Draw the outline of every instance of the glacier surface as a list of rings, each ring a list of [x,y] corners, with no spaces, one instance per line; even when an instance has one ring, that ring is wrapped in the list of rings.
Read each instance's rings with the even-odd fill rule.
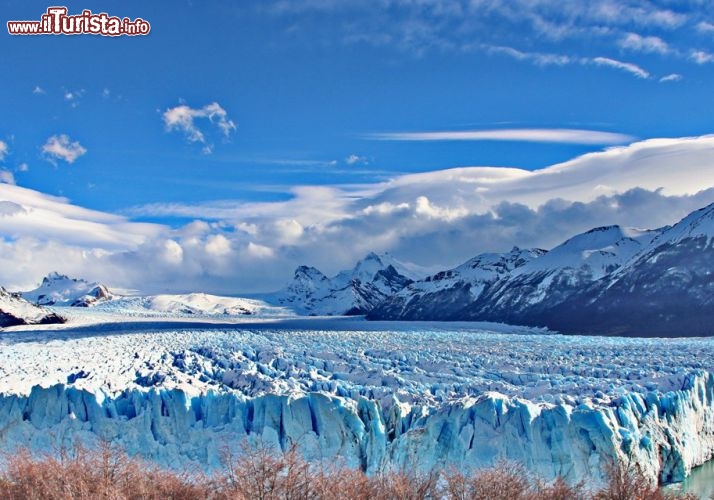
[[[501,458],[517,460],[541,476],[600,480],[604,464],[613,458],[640,468],[646,475],[663,483],[683,480],[691,469],[714,456],[714,378],[712,374],[713,339],[639,339],[554,336],[545,331],[494,324],[384,323],[342,319],[290,320],[236,323],[182,323],[166,319],[128,322],[108,322],[71,327],[8,329],[0,337],[0,445],[5,451],[21,445],[42,452],[107,440],[168,467],[200,466],[209,469],[219,467],[225,447],[239,447],[245,439],[284,449],[295,446],[311,460],[336,460],[371,473],[391,468],[483,467]]]

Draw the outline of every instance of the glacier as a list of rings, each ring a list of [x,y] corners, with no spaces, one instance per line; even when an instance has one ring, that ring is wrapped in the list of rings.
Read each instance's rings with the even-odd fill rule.
[[[0,446],[5,451],[21,445],[39,452],[109,441],[167,467],[219,469],[226,447],[238,447],[246,440],[284,450],[294,446],[312,461],[340,462],[373,473],[387,469],[457,467],[465,470],[492,465],[498,459],[516,460],[541,477],[601,480],[605,464],[612,459],[634,466],[662,484],[684,480],[691,469],[714,456],[714,371],[711,366],[714,342],[708,339],[644,339],[573,337],[498,324],[381,323],[342,319],[203,324],[162,321],[68,327],[7,329],[0,338]]]

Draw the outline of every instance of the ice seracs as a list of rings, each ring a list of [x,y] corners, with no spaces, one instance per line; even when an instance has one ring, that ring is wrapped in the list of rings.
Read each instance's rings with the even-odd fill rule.
[[[677,481],[714,454],[714,339],[641,339],[561,336],[500,325],[467,326],[450,324],[394,323],[388,328],[355,318],[319,318],[287,323],[253,323],[247,326],[170,322],[162,320],[104,324],[61,331],[40,329],[6,332],[0,336],[0,424],[3,450],[23,445],[37,451],[58,450],[77,442],[86,446],[107,441],[166,466],[220,468],[222,451],[245,440],[284,451],[294,446],[311,461],[341,462],[374,473],[391,469],[475,468],[491,466],[500,458],[521,462],[532,472],[549,480],[559,474],[570,480],[597,483],[607,462],[613,459],[639,469],[652,480]],[[92,308],[79,310],[80,314],[96,314]]]

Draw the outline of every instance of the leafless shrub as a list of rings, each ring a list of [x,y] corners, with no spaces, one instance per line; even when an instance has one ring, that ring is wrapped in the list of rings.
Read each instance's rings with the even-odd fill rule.
[[[694,496],[681,496],[662,492],[635,469],[613,464],[607,467],[607,485],[591,493],[583,483],[572,485],[560,478],[548,483],[535,478],[522,466],[509,462],[500,462],[491,468],[469,474],[453,469],[439,473],[423,474],[411,469],[368,476],[361,471],[337,465],[310,465],[294,447],[282,453],[260,443],[254,446],[242,445],[238,453],[223,452],[223,471],[213,477],[202,475],[164,471],[106,445],[94,450],[78,448],[72,453],[62,453],[37,459],[24,450],[6,458],[4,470],[0,471],[0,498],[11,500],[87,500],[91,499],[116,500],[202,499],[215,500],[410,500],[433,499],[460,500],[667,500],[678,499],[695,500]]]
[[[10,500],[33,499],[62,500],[66,499],[81,500],[99,499],[114,500],[144,499],[148,500],[169,499],[212,498],[207,494],[208,479],[163,471],[103,444],[98,450],[88,450],[78,447],[72,454],[61,453],[56,457],[49,456],[39,459],[34,459],[28,451],[20,451],[7,458],[4,472],[0,478],[0,497]]]
[[[687,494],[685,495],[679,495],[675,493],[667,493],[651,483],[636,467],[623,464],[612,461],[605,466],[607,485],[593,496],[594,500],[670,500],[674,499],[697,500],[696,496]]]
[[[529,498],[533,500],[539,499],[562,500],[585,499],[591,496],[585,488],[585,482],[581,482],[574,484],[568,484],[562,477],[558,477],[551,483],[544,483],[540,481],[536,481],[535,491]]]
[[[239,453],[235,453],[228,448],[223,449],[222,457],[224,468],[223,477],[219,481],[222,492],[231,498],[264,500],[277,499],[303,500],[315,497],[315,485],[319,484],[318,473],[311,470],[307,461],[302,458],[294,446],[282,453],[260,442],[254,445],[245,442],[240,447]]]
[[[466,475],[457,470],[452,470],[445,475],[445,488],[448,498],[456,500],[484,500],[488,499],[497,500],[516,500],[524,498],[532,492],[532,482],[530,476],[523,466],[512,462],[500,461],[493,467],[476,471],[470,475]]]

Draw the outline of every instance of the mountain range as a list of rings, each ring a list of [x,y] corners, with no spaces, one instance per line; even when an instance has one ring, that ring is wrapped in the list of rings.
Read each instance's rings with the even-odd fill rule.
[[[293,309],[297,313],[307,315],[361,315],[369,313],[379,304],[411,283],[420,276],[419,270],[395,259],[389,254],[369,253],[366,257],[358,262],[353,269],[342,271],[330,278],[314,267],[300,266],[296,269],[292,280],[283,290],[263,296],[265,300]]]
[[[292,283],[271,298],[304,314],[364,314],[371,320],[487,321],[548,328],[565,333],[578,334],[644,336],[700,336],[714,333],[710,308],[714,300],[714,208],[713,204],[688,215],[675,225],[652,230],[626,228],[615,225],[596,228],[574,236],[551,250],[513,248],[510,252],[481,254],[454,268],[419,278],[407,272],[407,266],[388,255],[370,254],[353,268],[329,279],[317,269],[302,266],[297,269]]]
[[[711,305],[714,301],[714,248],[712,244],[714,233],[714,204],[692,213],[673,226],[647,231],[611,226],[597,228],[575,236],[549,251],[515,249],[505,254],[483,254],[458,267],[413,283],[376,306],[368,315],[369,319],[396,320],[474,320],[547,327],[565,333],[582,334],[641,336],[696,336],[713,334]]]
[[[454,268],[431,274],[412,264],[404,263],[387,254],[370,253],[352,268],[328,277],[315,267],[299,266],[292,279],[282,290],[260,297],[269,303],[288,308],[299,315],[364,315],[371,320],[391,320],[486,321],[547,328],[569,334],[641,336],[702,336],[714,334],[712,306],[714,302],[714,208],[713,204],[690,214],[674,225],[652,230],[643,230],[612,226],[599,227],[572,237],[551,250],[514,248],[508,252],[481,254]],[[120,300],[103,285],[51,272],[37,289],[19,294],[2,291],[0,298],[1,327],[21,323],[23,313],[28,323],[54,321],[52,313],[36,306],[64,306],[87,307]],[[219,310],[227,310],[224,301],[238,300],[205,295],[199,310],[213,311],[219,298]],[[243,313],[255,305],[240,302]]]

